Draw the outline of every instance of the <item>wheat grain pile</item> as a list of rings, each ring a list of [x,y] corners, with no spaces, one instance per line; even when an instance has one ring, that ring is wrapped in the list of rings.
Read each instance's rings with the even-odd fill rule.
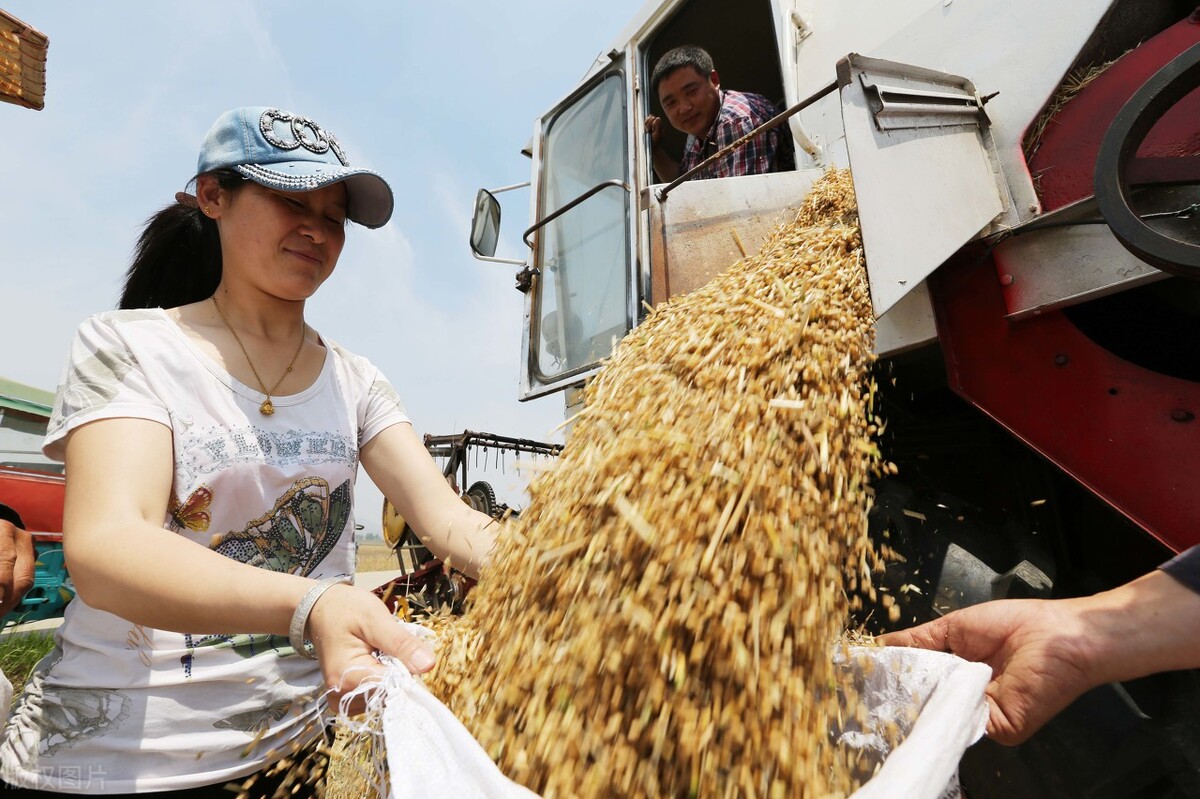
[[[867,482],[878,463],[870,421],[872,317],[849,173],[831,172],[815,186],[794,223],[783,226],[763,248],[702,288],[659,307],[625,339],[586,390],[585,401],[557,467],[533,481],[530,506],[499,546],[467,614],[446,634],[430,684],[511,777],[548,797],[829,797],[853,790],[847,755],[829,742],[828,728],[837,711],[829,649],[847,621],[846,589],[872,562],[866,532]]]

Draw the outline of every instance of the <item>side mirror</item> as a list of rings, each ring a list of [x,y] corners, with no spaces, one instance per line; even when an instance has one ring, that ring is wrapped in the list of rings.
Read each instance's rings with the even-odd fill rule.
[[[476,197],[470,237],[470,247],[477,257],[491,258],[495,256],[501,220],[501,209],[499,203],[492,193],[485,189],[480,189]]]
[[[499,263],[511,264],[526,267],[526,261],[495,257],[501,221],[501,206],[494,194],[530,186],[527,182],[490,190],[480,189],[476,195],[471,225],[470,246],[474,257],[480,260]]]

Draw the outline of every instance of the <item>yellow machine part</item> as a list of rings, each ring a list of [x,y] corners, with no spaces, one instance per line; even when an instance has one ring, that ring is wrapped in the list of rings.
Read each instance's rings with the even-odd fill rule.
[[[406,523],[404,519],[390,501],[385,498],[382,511],[382,532],[385,542],[394,550],[402,538]],[[474,497],[465,494],[461,497],[463,502],[482,512],[490,513],[490,507],[480,507]]]
[[[382,519],[382,533],[385,540],[390,547],[394,549],[400,541],[406,524],[404,519],[386,497],[383,504]]]

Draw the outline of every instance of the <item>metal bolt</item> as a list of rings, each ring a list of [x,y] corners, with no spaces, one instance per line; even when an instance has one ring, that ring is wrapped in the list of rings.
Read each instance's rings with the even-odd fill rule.
[[[1000,280],[1001,285],[1007,286],[1011,285],[1014,281],[1014,277],[1010,274],[1001,275]]]
[[[1171,415],[1172,420],[1182,423],[1191,423],[1195,418],[1195,414],[1188,410],[1182,408],[1179,408],[1172,410]]]
[[[1068,364],[1070,360],[1068,355],[1061,353],[1056,355],[1054,359],[1054,363],[1058,366],[1064,366]]]

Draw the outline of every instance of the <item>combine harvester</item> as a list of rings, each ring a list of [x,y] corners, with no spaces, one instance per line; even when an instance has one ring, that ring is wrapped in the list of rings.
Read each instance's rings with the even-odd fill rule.
[[[1200,13],[1193,2],[968,0],[652,0],[535,126],[526,154],[533,159],[527,258],[495,257],[502,210],[494,195],[526,184],[478,193],[471,245],[478,258],[516,265],[525,306],[521,400],[564,392],[568,416],[576,410],[581,384],[653,304],[702,284],[759,244],[828,167],[852,169],[878,326],[879,410],[888,425],[881,445],[900,473],[877,484],[872,529],[905,556],[883,579],[901,598],[903,626],[988,598],[1077,596],[1120,584],[1200,541],[1200,493],[1194,488],[1200,453],[1200,137]],[[963,759],[962,780],[970,797],[1179,797],[1200,795],[1200,673],[1181,672],[1093,690],[1019,749],[980,743]],[[658,56],[680,44],[700,44],[712,53],[724,87],[763,94],[774,100],[795,143],[797,170],[764,175],[655,184],[644,120],[662,113],[648,86]],[[683,138],[667,130],[666,149],[681,152]]]

